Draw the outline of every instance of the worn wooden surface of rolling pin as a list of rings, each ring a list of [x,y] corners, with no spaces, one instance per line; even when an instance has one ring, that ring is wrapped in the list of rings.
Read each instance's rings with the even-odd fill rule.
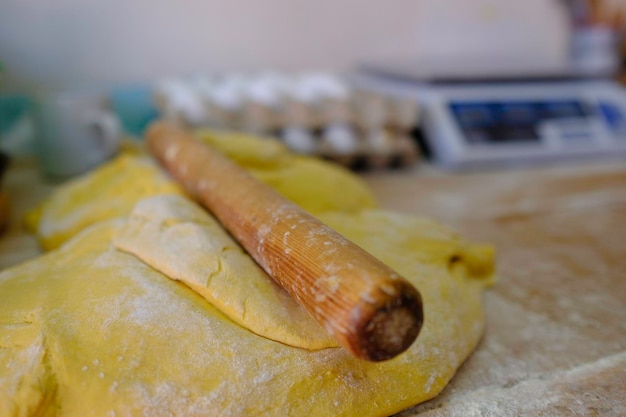
[[[401,416],[509,416],[522,415],[545,416],[626,416],[626,203],[626,160],[610,163],[598,163],[456,175],[439,173],[422,167],[415,171],[370,175],[366,178],[384,208],[434,217],[454,227],[472,239],[491,242],[498,248],[500,282],[485,295],[487,330],[483,341],[440,396],[405,412]],[[33,162],[15,160],[4,185],[12,197],[12,226],[0,240],[0,269],[38,254],[36,243],[19,228],[19,220],[22,213],[50,193],[52,187],[41,183]]]

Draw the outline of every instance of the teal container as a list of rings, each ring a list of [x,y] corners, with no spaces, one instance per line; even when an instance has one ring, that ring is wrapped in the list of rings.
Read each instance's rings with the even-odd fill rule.
[[[23,95],[13,94],[0,94],[0,136],[10,131],[21,118],[27,116],[32,110],[32,100]]]
[[[153,93],[152,88],[146,85],[137,84],[123,86],[113,89],[109,96],[110,106],[120,121],[123,129],[128,134],[137,138],[141,138],[148,125],[153,121],[158,118],[159,114],[158,110],[153,102]]]

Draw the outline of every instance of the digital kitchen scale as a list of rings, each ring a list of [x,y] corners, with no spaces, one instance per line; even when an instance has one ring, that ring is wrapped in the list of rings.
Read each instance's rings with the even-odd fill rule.
[[[505,81],[489,83],[455,83],[383,81],[371,79],[357,84],[392,94],[414,97],[422,107],[422,131],[435,163],[452,168],[463,168],[593,157],[626,155],[626,94],[620,85],[611,81],[580,80],[518,81]]]

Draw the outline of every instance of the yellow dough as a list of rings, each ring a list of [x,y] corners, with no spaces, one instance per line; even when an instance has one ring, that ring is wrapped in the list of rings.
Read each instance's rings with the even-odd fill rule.
[[[257,334],[288,345],[312,349],[339,346],[336,342],[283,290],[250,258],[216,220],[186,198],[172,195],[152,197],[139,202],[124,228],[114,240],[116,247],[133,254],[150,266],[171,278],[183,282],[219,309],[231,319]]]
[[[127,216],[138,201],[146,197],[159,194],[182,194],[180,187],[161,171],[149,157],[134,149],[89,174],[71,181],[59,190],[48,200],[27,215],[25,221],[27,227],[38,235],[42,247],[47,250],[54,249],[86,227],[99,221]],[[331,210],[353,212],[375,206],[373,196],[364,184],[346,170],[332,164],[312,158],[293,155],[282,144],[272,139],[262,139],[240,134],[201,132],[198,137],[223,152],[249,171],[260,180],[275,188],[282,194],[313,214]]]
[[[114,249],[110,238],[126,228],[119,222],[97,224],[55,252],[0,274],[0,292],[5,300],[0,311],[0,416],[35,415],[35,411],[57,416],[166,415],[309,415],[385,416],[438,394],[479,340],[483,327],[480,294],[490,275],[489,253],[485,254],[486,263],[464,265],[465,244],[445,229],[429,221],[375,211],[356,215],[334,214],[325,220],[405,275],[423,292],[426,320],[419,339],[405,354],[385,363],[369,363],[352,357],[339,347],[313,351],[289,346],[254,334],[230,320],[192,290],[159,273],[135,257]],[[387,242],[376,235],[383,229],[397,237]],[[448,263],[460,255],[459,268],[451,275]],[[481,271],[474,277],[470,271]]]
[[[161,171],[154,161],[146,156],[123,154],[111,162],[98,168],[93,172],[71,181],[65,185],[39,207],[27,215],[25,221],[28,228],[37,232],[42,247],[47,250],[54,249],[86,227],[100,221],[127,215],[132,209],[136,202],[145,197],[153,195],[168,193],[182,194],[181,188]]]
[[[285,196],[314,214],[331,211],[355,212],[363,209],[375,207],[374,199],[365,185],[342,167],[314,158],[294,155],[289,152],[285,145],[271,138],[261,139],[241,134],[209,132],[200,132],[198,136],[203,141],[218,149],[246,169],[258,179],[273,187]]]
[[[437,395],[478,343],[484,328],[481,293],[493,280],[493,251],[489,246],[473,245],[434,221],[372,209],[357,210],[353,202],[370,194],[349,172],[340,174],[361,188],[342,210],[316,212],[322,220],[400,272],[420,290],[424,301],[425,323],[419,338],[405,353],[391,360],[377,364],[356,359],[335,344],[316,323],[260,270],[208,213],[189,200],[158,168],[139,156],[120,159],[65,187],[40,207],[32,222],[40,232],[52,226],[56,215],[66,221],[47,236],[52,246],[73,237],[45,255],[0,273],[0,417],[11,416],[254,416],[387,416]],[[298,158],[278,151],[270,158],[256,160],[252,151],[243,164],[278,178],[287,166],[299,165]],[[297,191],[305,200],[318,198],[330,202],[317,207],[340,207],[345,190],[339,196],[317,188],[313,197],[303,188]],[[98,192],[103,191],[114,201],[116,186],[121,196],[115,210],[84,214],[98,201],[106,201]],[[95,193],[62,209],[59,195],[69,196],[73,186]],[[146,192],[135,198],[124,187],[141,183]],[[110,168],[122,163],[132,166],[125,170]],[[117,173],[101,178],[108,168]],[[321,176],[326,172],[324,163],[318,168]],[[329,168],[329,179],[337,173]]]

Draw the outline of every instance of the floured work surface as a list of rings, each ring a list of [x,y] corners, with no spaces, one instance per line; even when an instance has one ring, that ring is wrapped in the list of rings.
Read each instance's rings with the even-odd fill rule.
[[[26,222],[49,252],[0,273],[0,416],[55,416],[168,415],[195,416],[304,415],[385,416],[437,395],[476,346],[483,332],[482,292],[493,280],[493,248],[471,243],[435,221],[375,209],[369,190],[353,175],[316,160],[289,155],[281,146],[230,137],[204,137],[228,152],[252,173],[388,264],[420,289],[425,305],[425,323],[418,341],[400,356],[379,364],[356,359],[343,350],[260,270],[209,214],[187,198],[151,159],[139,153],[123,155],[89,174],[59,188],[42,206],[27,215]],[[228,146],[243,144],[233,152]],[[338,279],[329,275],[319,279]]]
[[[402,175],[372,176],[367,180],[387,207],[397,210],[435,216],[473,238],[494,243],[498,249],[499,283],[485,295],[487,326],[484,340],[440,396],[400,415],[405,416],[510,416],[521,415],[544,416],[625,416],[626,409],[626,163],[617,163],[565,166],[453,176],[421,177]]]

